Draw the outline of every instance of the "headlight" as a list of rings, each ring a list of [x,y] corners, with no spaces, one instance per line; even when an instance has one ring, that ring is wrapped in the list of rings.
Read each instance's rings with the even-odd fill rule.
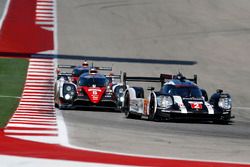
[[[124,102],[124,97],[120,97],[120,101],[123,102]]]
[[[66,100],[70,100],[71,98],[72,97],[68,94],[66,94],[65,97]]]
[[[72,89],[72,87],[68,85],[67,87],[66,85],[66,90],[69,91],[73,90]]]
[[[63,89],[63,95],[65,100],[70,100],[74,98],[76,94],[76,90],[74,86],[75,85],[68,84],[64,84]]]
[[[232,108],[232,99],[230,98],[220,98],[218,104],[219,107],[223,109],[227,109],[227,110]]]
[[[164,108],[168,109],[169,108],[173,105],[173,101],[171,97],[169,96],[164,96],[162,95],[157,97],[157,102],[158,106]]]
[[[123,92],[123,88],[120,88],[119,91],[120,94],[124,93]]]

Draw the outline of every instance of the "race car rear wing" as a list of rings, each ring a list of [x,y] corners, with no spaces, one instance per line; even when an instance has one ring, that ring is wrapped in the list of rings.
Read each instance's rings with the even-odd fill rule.
[[[143,77],[139,76],[141,77],[137,76],[127,76],[126,72],[124,72],[123,75],[123,86],[125,90],[127,83],[127,81],[138,82],[162,82],[160,77]]]
[[[160,82],[161,84],[162,85],[169,80],[174,79],[180,79],[177,77],[181,75],[177,74],[179,75],[164,74],[160,74],[160,77],[138,77],[136,76],[128,77],[126,73],[123,73],[123,85],[126,85],[127,81],[138,82]],[[183,75],[182,77],[184,77],[183,79],[186,79],[191,81],[197,84],[197,75],[193,75],[195,76],[192,78],[185,78]]]
[[[72,65],[58,65],[58,68],[67,68],[72,69],[78,66]]]
[[[58,65],[58,68],[63,68],[72,69],[78,66],[72,65]],[[98,70],[108,71],[112,71],[112,67],[93,67]]]
[[[106,78],[110,80],[110,82],[114,82],[115,80],[119,80],[120,83],[121,81],[121,77],[122,79],[121,75],[105,75]]]

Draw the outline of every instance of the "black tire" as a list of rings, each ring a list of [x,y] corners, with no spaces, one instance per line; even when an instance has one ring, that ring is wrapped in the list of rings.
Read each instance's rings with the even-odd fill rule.
[[[161,116],[160,117],[157,111],[155,113],[154,110],[155,102],[155,98],[152,94],[151,97],[149,109],[149,113],[148,120],[153,121],[159,122],[163,120]]]
[[[155,117],[154,109],[155,103],[154,105],[155,101],[154,97],[155,96],[151,95],[149,107],[149,113],[148,120],[153,121],[154,121]]]
[[[57,108],[59,108],[57,103],[54,103],[54,107]]]

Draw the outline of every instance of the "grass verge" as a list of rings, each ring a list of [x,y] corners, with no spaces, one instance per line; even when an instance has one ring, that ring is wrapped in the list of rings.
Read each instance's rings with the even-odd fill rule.
[[[19,100],[19,99],[14,97],[19,97],[21,96],[25,81],[26,77],[27,70],[28,64],[28,60],[26,59],[18,59],[4,58],[0,58],[0,128],[2,128],[6,125],[18,106]]]

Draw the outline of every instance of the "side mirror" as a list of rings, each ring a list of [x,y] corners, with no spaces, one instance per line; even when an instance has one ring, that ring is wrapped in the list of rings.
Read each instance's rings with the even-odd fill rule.
[[[222,92],[223,94],[223,90],[221,89],[217,89],[216,92],[217,93],[221,94]]]
[[[156,90],[155,89],[154,87],[148,87],[147,90],[152,91]]]

